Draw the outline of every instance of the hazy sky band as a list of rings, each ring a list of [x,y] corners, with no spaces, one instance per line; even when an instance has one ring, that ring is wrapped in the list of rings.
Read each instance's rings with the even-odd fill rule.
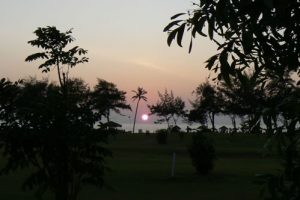
[[[71,76],[81,77],[91,85],[95,84],[97,77],[115,83],[120,89],[128,91],[128,101],[132,95],[130,91],[140,86],[147,90],[149,103],[157,102],[157,91],[173,90],[176,95],[180,96],[186,101],[192,98],[191,93],[208,75],[208,71],[204,69],[204,61],[216,50],[208,40],[198,39],[192,53],[188,55],[187,40],[183,49],[175,45],[170,48],[166,42],[167,34],[161,30],[170,22],[170,17],[191,7],[191,0],[127,0],[48,0],[0,0],[0,23],[1,27],[0,42],[1,77],[7,77],[13,80],[29,76],[46,77],[52,80],[56,80],[56,73],[43,74],[37,69],[38,63],[25,63],[23,59],[30,54],[39,51],[31,46],[26,42],[35,38],[33,32],[37,27],[54,26],[63,31],[73,28],[73,36],[77,39],[73,45],[78,45],[89,51],[88,56],[91,62],[78,66],[71,72]],[[146,111],[146,104],[142,104],[140,109],[141,113]]]

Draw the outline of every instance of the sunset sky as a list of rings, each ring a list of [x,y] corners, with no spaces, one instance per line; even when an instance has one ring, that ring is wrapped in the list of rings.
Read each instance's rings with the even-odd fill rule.
[[[47,77],[51,80],[56,80],[56,73],[42,74],[37,67],[39,62],[28,63],[24,61],[28,55],[40,51],[26,43],[35,38],[33,31],[38,27],[55,26],[63,32],[73,27],[73,36],[77,39],[70,47],[77,45],[88,50],[89,63],[76,66],[71,72],[72,77],[81,77],[93,87],[98,77],[116,84],[118,88],[128,92],[128,102],[131,102],[130,98],[133,94],[130,90],[135,90],[139,85],[148,91],[148,104],[155,103],[158,99],[157,91],[172,90],[176,96],[180,96],[185,100],[192,99],[192,91],[208,77],[209,73],[204,67],[205,60],[217,50],[208,39],[198,38],[194,43],[194,48],[191,54],[188,54],[188,37],[183,49],[174,44],[169,48],[166,42],[167,34],[163,32],[163,28],[170,22],[170,17],[179,12],[186,11],[193,6],[191,0],[103,0],[28,0],[24,1],[16,0],[1,0],[0,7],[0,43],[1,77],[7,77],[13,80],[30,76]],[[140,115],[148,112],[144,102],[140,109]]]

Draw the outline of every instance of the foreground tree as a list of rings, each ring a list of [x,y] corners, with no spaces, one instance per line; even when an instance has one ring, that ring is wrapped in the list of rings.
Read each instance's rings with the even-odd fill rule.
[[[190,31],[191,35],[191,40],[189,50],[190,52],[192,48],[192,41],[198,34],[208,38],[217,44],[219,52],[208,59],[206,67],[210,70],[218,72],[217,80],[224,80],[228,85],[232,84],[230,80],[232,76],[242,80],[245,73],[251,71],[254,77],[259,77],[263,89],[268,81],[275,78],[286,82],[292,75],[297,73],[298,77],[300,73],[300,36],[299,38],[300,30],[299,22],[300,16],[300,2],[297,0],[284,1],[280,0],[236,0],[232,1],[218,0],[200,0],[199,3],[194,3],[194,8],[186,13],[180,13],[175,15],[171,18],[172,22],[164,29],[170,33],[167,41],[169,45],[176,39],[179,46],[182,46],[182,41],[185,30]],[[278,129],[274,132],[280,136],[278,141],[279,147],[283,152],[284,170],[279,177],[270,175],[267,180],[269,187],[269,199],[300,199],[300,180],[299,176],[300,172],[299,145],[299,134],[295,134],[299,129],[294,125],[300,122],[299,112],[295,113],[295,108],[299,108],[297,97],[296,86],[293,93],[283,98],[280,103],[276,105],[277,110],[281,110],[290,118],[287,123],[287,133],[283,135],[281,129]],[[188,16],[184,19],[178,19],[183,16]]]
[[[134,133],[135,129],[136,118],[138,110],[138,108],[140,100],[142,100],[147,101],[147,97],[145,96],[147,93],[147,91],[140,87],[138,87],[136,91],[133,90],[132,92],[136,93],[134,94],[136,95],[132,96],[132,100],[135,101],[137,98],[137,103],[135,113],[134,120],[133,129],[132,133]]]
[[[47,73],[52,65],[57,67],[60,85],[50,84],[46,81],[38,81],[34,79],[25,80],[13,83],[4,79],[0,80],[0,146],[2,155],[7,161],[2,167],[0,173],[4,174],[25,168],[30,168],[30,173],[24,183],[24,188],[32,189],[37,187],[36,194],[39,199],[45,191],[49,190],[54,193],[56,200],[76,200],[83,184],[90,184],[101,188],[104,184],[103,178],[105,170],[104,158],[111,154],[104,146],[106,139],[105,130],[93,128],[99,121],[97,117],[99,113],[92,108],[93,97],[87,85],[81,79],[69,79],[67,75],[68,69],[80,63],[88,62],[86,57],[80,59],[74,55],[85,54],[85,50],[75,47],[67,51],[62,50],[74,39],[70,36],[71,30],[63,34],[54,27],[38,28],[35,32],[38,38],[28,43],[42,48],[46,51],[28,56],[26,62],[41,58],[49,59],[40,66]],[[62,65],[66,65],[67,71],[62,70]]]
[[[25,80],[21,83],[17,85],[7,85],[14,93],[14,101],[6,102],[1,102],[1,106],[6,114],[1,116],[1,145],[4,157],[8,160],[5,166],[1,169],[1,173],[8,173],[26,167],[30,167],[33,171],[27,178],[22,186],[26,189],[37,188],[36,197],[41,197],[44,192],[48,190],[52,191],[55,195],[55,199],[60,200],[76,200],[83,183],[90,184],[100,187],[103,187],[103,176],[105,169],[103,158],[111,153],[103,147],[103,143],[106,141],[105,134],[101,134],[103,131],[99,129],[94,129],[95,121],[95,115],[92,111],[90,106],[89,91],[83,81],[77,80],[69,80],[66,84],[68,91],[68,99],[62,94],[59,86],[42,81],[32,80]],[[11,99],[7,94],[3,97]]]
[[[175,15],[170,19],[174,20],[163,30],[169,32],[168,42],[169,46],[175,38],[177,41],[178,45],[182,46],[182,41],[185,30],[190,31],[191,35],[190,49],[191,51],[193,39],[199,34],[212,40],[217,45],[220,52],[208,59],[206,67],[210,70],[220,71],[218,78],[229,82],[229,76],[242,76],[241,72],[250,69],[255,70],[258,75],[268,78],[264,72],[271,71],[275,75],[283,78],[287,71],[294,71],[299,72],[299,56],[300,52],[299,41],[299,1],[295,0],[284,1],[278,0],[269,0],[263,1],[259,0],[247,1],[240,0],[232,1],[216,0],[208,1],[200,0],[199,3],[194,3],[194,8],[186,13],[182,13]],[[184,19],[177,19],[182,16],[188,16]],[[205,29],[208,33],[203,33]]]
[[[168,93],[168,92],[169,91],[165,90],[164,94],[158,92],[159,97],[159,101],[156,104],[148,106],[150,110],[151,114],[156,114],[159,118],[157,122],[158,123],[166,122],[169,130],[171,124],[170,123],[171,119],[176,127],[177,124],[177,120],[181,117],[185,117],[185,110],[184,112],[185,105],[184,101],[179,97],[174,97],[173,92]]]

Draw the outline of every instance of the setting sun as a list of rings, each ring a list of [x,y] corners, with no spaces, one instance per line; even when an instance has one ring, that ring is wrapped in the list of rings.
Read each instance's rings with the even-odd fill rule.
[[[147,121],[149,117],[147,114],[143,114],[142,116],[142,120],[145,121]]]

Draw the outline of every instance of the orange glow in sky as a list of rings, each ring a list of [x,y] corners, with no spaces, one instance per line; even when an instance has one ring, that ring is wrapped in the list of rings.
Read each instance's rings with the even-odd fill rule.
[[[97,78],[101,78],[116,84],[118,88],[127,92],[127,101],[134,106],[130,99],[134,95],[130,92],[140,86],[147,90],[148,102],[140,105],[139,116],[143,113],[148,113],[147,104],[154,104],[158,98],[157,91],[173,90],[174,94],[181,97],[187,102],[192,98],[192,91],[208,77],[209,73],[204,67],[204,62],[217,50],[208,39],[199,38],[194,42],[192,54],[188,54],[188,38],[183,44],[185,48],[181,48],[174,44],[169,48],[167,44],[167,34],[163,32],[163,28],[170,22],[170,17],[179,12],[186,11],[193,6],[191,1],[173,0],[131,0],[127,1],[119,0],[66,0],[20,1],[2,0],[0,10],[0,24],[1,28],[0,41],[1,78],[5,77],[15,80],[33,75],[39,78],[47,78],[53,81],[57,80],[56,71],[43,75],[38,68],[38,62],[28,63],[24,61],[27,56],[33,53],[39,52],[39,49],[31,47],[27,42],[35,38],[33,32],[38,27],[55,26],[62,31],[66,31],[73,27],[73,35],[77,41],[70,44],[70,48],[76,45],[88,50],[89,63],[77,66],[71,70],[70,76],[80,77],[92,86],[96,83]]]

